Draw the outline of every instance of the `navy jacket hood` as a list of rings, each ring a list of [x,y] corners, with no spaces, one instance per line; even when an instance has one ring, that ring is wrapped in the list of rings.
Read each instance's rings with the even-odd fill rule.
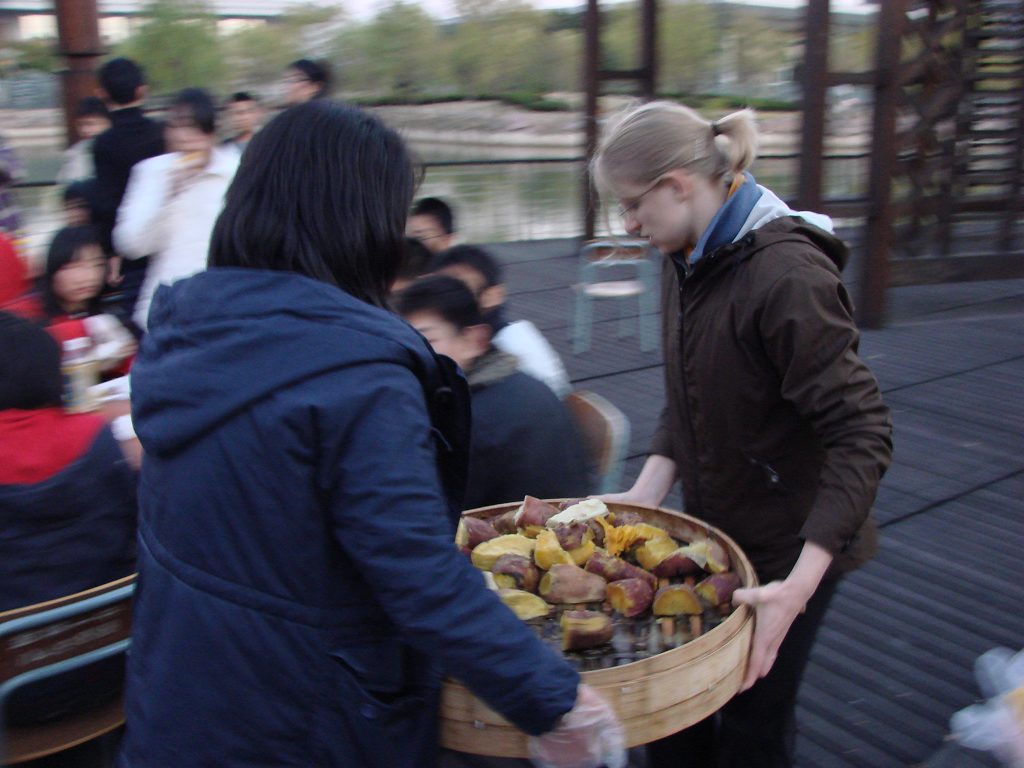
[[[351,365],[374,361],[391,361],[405,364],[422,376],[435,369],[429,347],[409,325],[388,311],[357,300],[339,288],[292,273],[234,268],[215,268],[157,291],[146,336],[131,374],[133,385],[133,421],[146,452],[158,454],[173,452],[211,430],[255,402],[293,383]],[[236,361],[241,357],[256,358],[258,375],[242,375]],[[322,325],[322,332],[311,342],[307,324],[312,320]]]

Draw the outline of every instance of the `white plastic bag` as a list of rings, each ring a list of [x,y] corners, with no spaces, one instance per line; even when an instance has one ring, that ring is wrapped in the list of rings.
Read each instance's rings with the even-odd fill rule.
[[[984,653],[975,663],[975,675],[983,695],[989,698],[989,702],[968,707],[957,712],[951,717],[951,729],[954,735],[964,746],[992,752],[1011,768],[1024,768],[1024,650],[1015,654],[1007,648],[997,648]]]

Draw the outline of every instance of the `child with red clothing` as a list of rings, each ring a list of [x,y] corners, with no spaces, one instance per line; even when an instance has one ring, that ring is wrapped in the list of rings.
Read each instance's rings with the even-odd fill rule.
[[[75,226],[59,229],[50,246],[41,291],[45,313],[49,320],[48,331],[62,344],[74,338],[88,338],[91,343],[90,357],[97,362],[105,376],[126,373],[137,347],[134,337],[117,316],[104,311],[100,298],[105,285],[107,263],[96,232],[90,226]]]

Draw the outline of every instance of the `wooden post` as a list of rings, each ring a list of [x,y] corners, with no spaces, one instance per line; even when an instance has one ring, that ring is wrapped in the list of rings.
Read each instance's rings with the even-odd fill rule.
[[[885,310],[885,294],[889,280],[889,263],[894,217],[892,198],[892,183],[898,139],[896,135],[898,103],[902,76],[900,64],[902,31],[906,18],[907,0],[882,0],[878,20],[878,35],[875,74],[876,79],[872,131],[872,143],[868,190],[868,211],[859,305],[859,322],[866,327],[875,328],[882,326]]]
[[[798,208],[810,210],[820,210],[823,199],[822,188],[826,103],[829,81],[829,42],[830,0],[808,0],[804,27],[805,53],[802,68],[802,88],[803,92],[801,146],[798,187]]]
[[[103,55],[102,45],[99,32],[99,20],[96,0],[55,0],[55,8],[58,30],[59,47],[58,52],[65,59],[65,68],[61,74],[62,96],[67,140],[70,145],[78,139],[74,124],[74,110],[80,99],[96,94],[96,70],[99,58]]]
[[[590,172],[590,162],[596,152],[598,137],[598,126],[597,117],[598,109],[600,53],[600,15],[599,0],[588,0],[584,16],[584,37],[583,80],[585,95],[585,144],[584,151],[585,161],[582,198],[584,225],[584,240],[594,239],[598,199]]]

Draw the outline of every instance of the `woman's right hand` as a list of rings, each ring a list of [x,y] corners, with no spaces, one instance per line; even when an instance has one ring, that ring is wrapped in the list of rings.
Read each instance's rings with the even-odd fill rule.
[[[539,768],[597,768],[602,765],[611,768],[626,768],[626,758],[623,729],[610,705],[590,686],[583,684],[578,687],[577,700],[572,710],[562,717],[558,726],[545,734],[528,739],[528,748],[531,761]]]

